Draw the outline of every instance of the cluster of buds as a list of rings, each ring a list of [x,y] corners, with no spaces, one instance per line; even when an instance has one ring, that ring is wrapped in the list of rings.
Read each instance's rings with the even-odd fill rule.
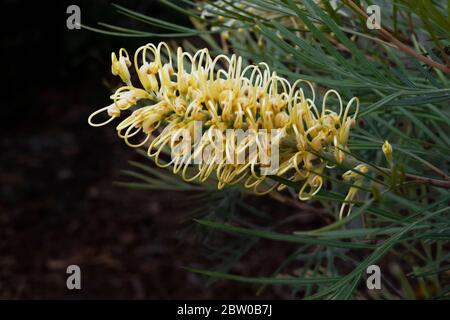
[[[170,166],[187,181],[203,182],[214,175],[219,188],[240,182],[260,195],[276,189],[281,190],[286,186],[275,182],[260,174],[262,163],[257,157],[248,156],[245,161],[237,163],[228,161],[231,153],[243,154],[252,145],[267,145],[277,140],[279,164],[271,174],[302,184],[298,195],[300,200],[307,200],[314,196],[322,187],[326,170],[343,161],[348,150],[347,145],[350,129],[354,126],[359,107],[358,98],[352,98],[345,107],[339,93],[334,90],[327,91],[323,97],[321,107],[316,107],[314,88],[308,81],[299,80],[291,85],[286,79],[271,71],[266,64],[243,66],[242,58],[235,55],[211,57],[207,49],[199,50],[193,55],[178,48],[176,57],[172,57],[170,47],[164,41],[158,45],[148,44],[139,48],[134,55],[134,67],[140,83],[139,87],[132,84],[130,69],[132,63],[127,52],[121,48],[118,57],[112,53],[112,73],[119,76],[124,83],[111,97],[112,101],[110,105],[96,111],[88,118],[91,126],[102,126],[127,113],[125,117],[116,127],[118,135],[131,147],[147,146],[149,155],[160,166]],[[237,148],[226,147],[218,150],[226,156],[217,157],[217,148],[210,160],[194,164],[195,154],[186,155],[178,151],[169,162],[164,160],[165,151],[175,149],[180,142],[175,138],[181,129],[193,133],[195,122],[200,122],[205,129],[205,134],[194,142],[198,154],[214,144],[213,131],[240,130],[266,130],[269,134],[275,130],[279,133],[265,142],[257,135],[247,135]],[[108,120],[96,124],[93,119],[101,113],[107,114]],[[229,140],[236,137],[223,134],[224,146],[232,145]],[[332,162],[320,156],[325,152],[334,156]],[[306,97],[303,87],[309,87],[312,97]],[[329,100],[331,94],[336,97],[332,106]],[[354,113],[350,114],[353,105]]]

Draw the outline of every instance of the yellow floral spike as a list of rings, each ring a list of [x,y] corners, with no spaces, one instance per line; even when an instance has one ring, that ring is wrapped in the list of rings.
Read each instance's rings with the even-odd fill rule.
[[[279,147],[279,164],[274,174],[288,180],[303,183],[298,196],[300,200],[308,200],[319,192],[324,182],[325,171],[333,167],[318,155],[324,152],[334,155],[336,163],[344,161],[350,129],[354,126],[359,107],[358,98],[352,98],[345,107],[339,93],[333,89],[326,92],[320,110],[315,103],[315,89],[309,81],[299,80],[292,84],[269,69],[266,63],[244,66],[241,57],[221,55],[212,58],[207,49],[200,49],[193,55],[178,48],[175,60],[168,45],[162,42],[157,45],[149,44],[139,47],[134,56],[134,68],[140,85],[132,84],[129,68],[131,64],[128,54],[123,48],[119,52],[119,58],[112,53],[112,73],[119,76],[126,85],[118,89],[111,97],[113,103],[92,113],[88,121],[93,126],[104,125],[127,113],[116,128],[118,134],[130,147],[148,146],[148,153],[159,167],[170,166],[187,181],[204,182],[214,173],[219,188],[240,182],[258,194],[263,194],[275,189],[282,190],[285,186],[278,183],[269,183],[264,175],[258,173],[263,164],[256,156],[247,154],[250,146],[267,144],[276,141]],[[195,132],[195,122],[199,120],[205,133],[196,141],[190,142],[196,151],[188,156],[180,152],[167,163],[162,160],[165,146],[174,151],[178,146],[177,135],[185,128],[191,133]],[[233,147],[236,137],[225,133],[228,129],[239,130],[265,130],[269,133],[280,132],[265,142],[257,135],[247,135],[237,148]],[[214,130],[224,133],[220,138],[225,148],[214,148]],[[210,150],[209,161],[195,162],[206,150]],[[93,120],[100,114],[108,116],[108,120],[98,123]],[[305,96],[302,85],[306,85],[312,94],[311,99]],[[333,94],[339,103],[331,105],[328,99]],[[362,179],[349,173],[344,178],[355,178],[356,183]],[[351,189],[347,198],[352,199],[356,191]],[[245,161],[231,162],[227,160],[241,158]],[[350,117],[351,108],[355,110]]]

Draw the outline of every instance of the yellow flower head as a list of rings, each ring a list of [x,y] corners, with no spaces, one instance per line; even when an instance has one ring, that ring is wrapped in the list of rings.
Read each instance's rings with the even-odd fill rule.
[[[292,181],[302,181],[303,185],[299,193],[300,200],[308,200],[321,190],[325,171],[332,166],[319,155],[324,151],[333,154],[337,163],[344,161],[350,129],[354,126],[359,107],[358,98],[352,98],[345,107],[339,93],[333,89],[326,92],[322,100],[321,108],[316,107],[314,87],[309,81],[298,80],[292,84],[269,69],[266,64],[243,66],[242,57],[221,55],[212,58],[207,49],[202,49],[191,55],[179,48],[175,56],[164,41],[158,45],[148,44],[139,48],[134,55],[134,67],[140,86],[132,84],[129,68],[131,64],[127,53],[123,48],[119,52],[119,58],[112,54],[112,73],[119,76],[126,85],[119,88],[111,97],[113,101],[110,105],[94,112],[89,118],[89,123],[94,126],[100,126],[110,122],[126,113],[125,118],[115,127],[119,137],[132,147],[148,145],[148,153],[158,166],[170,166],[187,181],[205,181],[214,173],[219,188],[242,181],[244,186],[261,195],[274,189],[282,190],[284,185],[269,183],[259,170],[264,164],[256,155],[247,153],[251,145],[265,146],[276,141],[279,147],[279,165],[273,174]],[[191,156],[178,150],[170,162],[162,162],[164,151],[177,149],[179,141],[175,138],[183,128],[192,134],[195,130],[195,122],[200,122],[206,131],[198,140],[192,139],[191,143],[197,149]],[[228,129],[239,130],[265,130],[269,133],[278,132],[266,141],[257,134],[250,134],[234,148],[236,135],[225,134]],[[209,150],[209,161],[195,164],[195,158]],[[100,113],[106,113],[109,119],[99,124],[92,120]],[[311,99],[306,97],[302,85],[306,85],[312,93]],[[216,139],[222,141],[225,148],[215,148]],[[237,163],[227,160],[242,156],[245,160]],[[336,102],[331,104],[328,98],[334,95]],[[355,112],[350,116],[353,104]]]

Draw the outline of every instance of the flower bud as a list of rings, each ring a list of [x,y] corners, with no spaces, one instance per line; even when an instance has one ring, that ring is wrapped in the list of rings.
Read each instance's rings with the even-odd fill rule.
[[[392,159],[393,151],[391,144],[386,140],[383,145],[382,148],[382,150],[388,162],[391,163],[393,158]]]

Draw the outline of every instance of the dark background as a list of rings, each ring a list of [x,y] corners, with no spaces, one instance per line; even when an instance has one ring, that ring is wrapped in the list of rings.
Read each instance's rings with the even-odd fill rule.
[[[183,195],[167,192],[139,191],[116,187],[111,182],[123,179],[119,171],[127,167],[127,161],[140,157],[117,138],[112,127],[92,128],[87,124],[87,118],[91,112],[109,103],[110,90],[118,81],[110,75],[110,53],[124,47],[131,52],[140,45],[157,39],[131,39],[107,36],[84,30],[67,30],[66,25],[66,9],[69,4],[78,4],[81,8],[82,23],[93,26],[99,21],[151,30],[148,26],[137,24],[117,14],[107,1],[51,1],[40,3],[28,1],[3,1],[2,18],[2,57],[3,94],[0,133],[0,299],[80,298],[87,299],[109,298],[152,299],[228,298],[275,298],[286,297],[284,292],[276,288],[269,288],[256,297],[257,287],[247,284],[219,281],[207,287],[204,278],[186,271],[182,266],[203,265],[196,241],[187,239],[181,244],[179,238],[185,205]],[[241,274],[270,275],[276,266],[266,255],[268,251],[258,251],[237,266]],[[115,1],[129,8],[157,17],[185,23],[185,19],[153,1]],[[71,264],[80,265],[82,272],[82,291],[66,290],[66,267]],[[276,247],[273,252],[283,252]]]

